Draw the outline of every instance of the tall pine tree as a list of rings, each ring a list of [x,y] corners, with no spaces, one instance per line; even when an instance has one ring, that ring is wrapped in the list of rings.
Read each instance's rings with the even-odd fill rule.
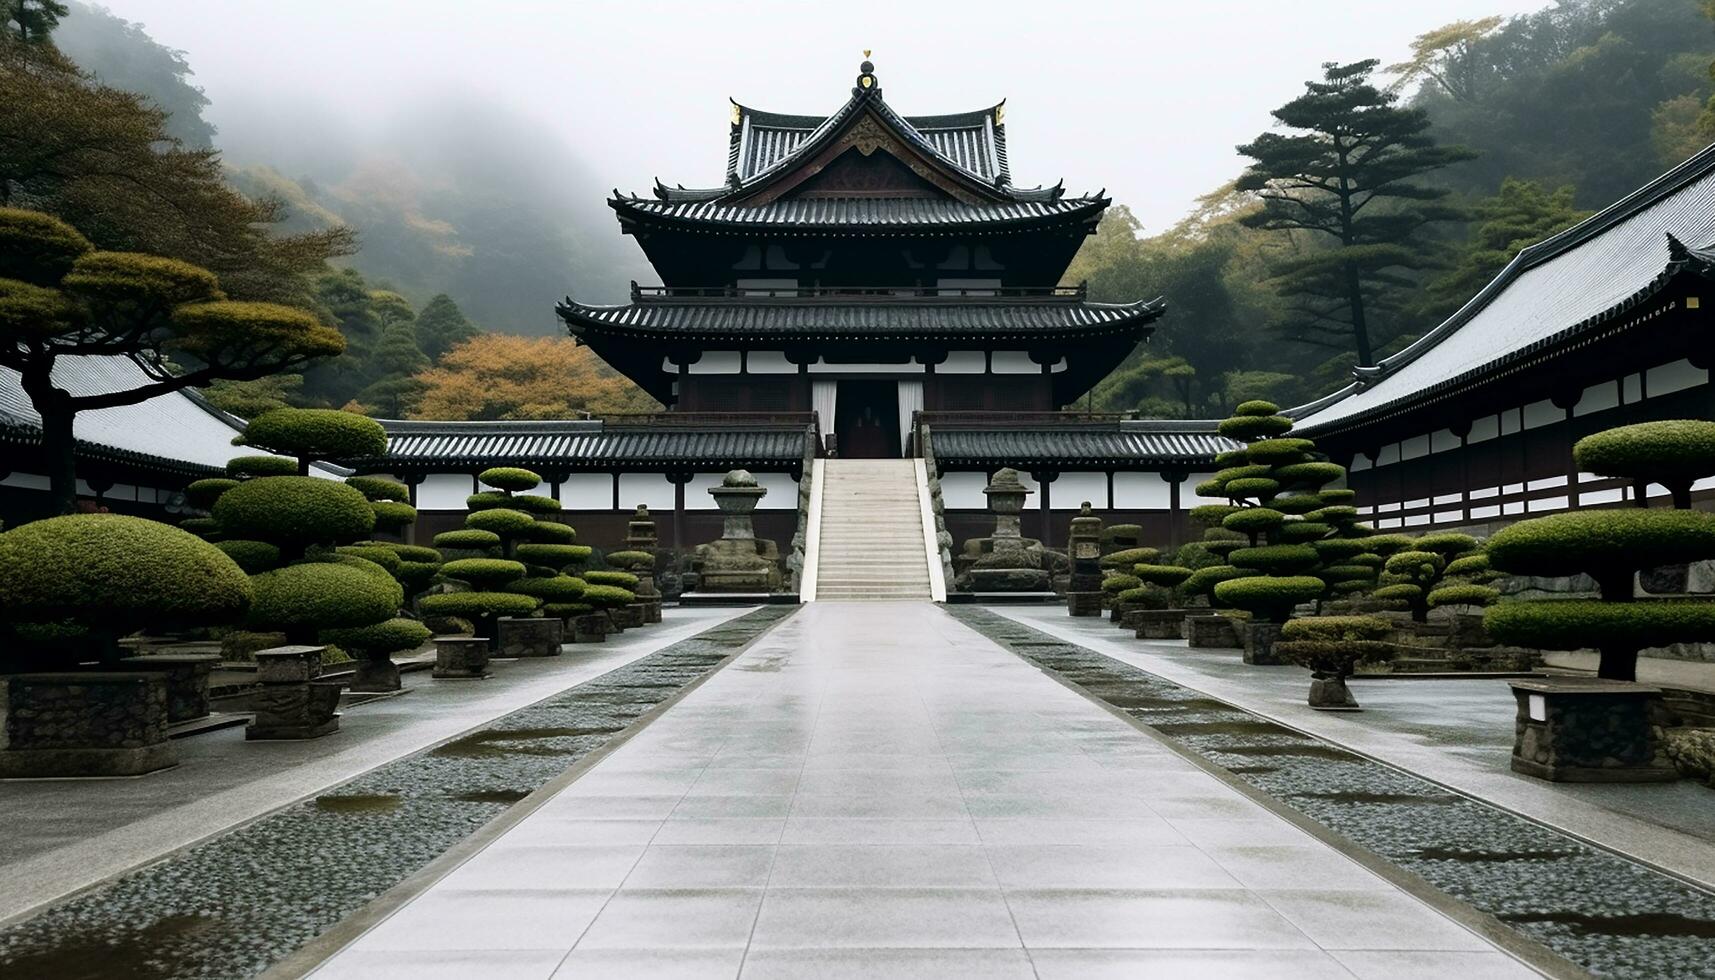
[[[373,379],[357,396],[357,400],[368,414],[386,418],[403,418],[413,410],[424,389],[424,383],[415,377],[431,365],[418,346],[412,321],[396,320],[387,326],[367,365]]]
[[[1372,59],[1345,65],[1325,63],[1323,80],[1306,83],[1307,92],[1272,112],[1291,133],[1266,132],[1237,150],[1253,160],[1235,186],[1257,194],[1264,206],[1240,220],[1251,228],[1307,233],[1314,246],[1271,267],[1276,292],[1290,304],[1280,328],[1291,340],[1353,352],[1359,365],[1372,365],[1377,342],[1370,312],[1393,298],[1386,294],[1415,285],[1414,271],[1425,268],[1430,250],[1420,235],[1426,224],[1459,218],[1459,212],[1444,202],[1449,191],[1414,182],[1413,178],[1474,156],[1464,148],[1438,146],[1428,134],[1429,120],[1422,110],[1397,106],[1397,95],[1377,89],[1369,80],[1378,63]]]
[[[418,314],[416,322],[416,335],[420,351],[432,361],[438,363],[446,352],[456,345],[483,332],[470,322],[450,297],[443,293],[432,298]]]

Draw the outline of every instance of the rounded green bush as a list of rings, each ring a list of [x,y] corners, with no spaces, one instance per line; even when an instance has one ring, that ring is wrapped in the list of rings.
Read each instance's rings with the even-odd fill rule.
[[[1190,518],[1196,523],[1205,527],[1221,525],[1227,516],[1240,510],[1235,504],[1209,504],[1193,507],[1189,512]]]
[[[413,594],[427,587],[439,572],[441,565],[440,561],[424,562],[402,560],[399,570],[395,573],[395,578]]]
[[[1203,567],[1194,571],[1181,585],[1182,592],[1193,595],[1200,595],[1209,593],[1217,583],[1246,576],[1248,573],[1234,566],[1221,564]]]
[[[1214,587],[1214,599],[1222,604],[1250,611],[1255,615],[1271,621],[1283,621],[1289,617],[1293,608],[1299,604],[1319,599],[1327,587],[1322,579],[1309,576],[1250,576],[1219,582]]]
[[[475,511],[466,516],[466,526],[470,529],[490,531],[503,536],[516,536],[529,529],[536,521],[532,515],[517,510],[506,508],[495,508],[487,510]]]
[[[562,502],[551,497],[531,494],[519,494],[511,497],[508,504],[511,508],[537,514],[559,513],[562,509]]]
[[[1360,640],[1383,640],[1390,636],[1394,628],[1388,620],[1370,616],[1314,616],[1295,619],[1283,625],[1281,636],[1282,640],[1308,640],[1331,641]]]
[[[197,626],[230,623],[243,615],[253,600],[253,586],[239,565],[219,548],[178,528],[140,518],[110,514],[86,514],[58,517],[24,524],[0,534],[0,618],[19,623],[50,623],[68,619],[117,637],[145,626]]]
[[[1379,587],[1371,592],[1374,598],[1383,600],[1404,601],[1410,603],[1416,603],[1423,595],[1423,589],[1420,585],[1408,583],[1396,583]]]
[[[206,540],[214,540],[221,536],[222,528],[219,522],[209,517],[192,517],[182,519],[179,523],[180,529],[196,535]]]
[[[585,591],[586,582],[576,577],[561,575],[560,576],[536,578],[522,578],[508,583],[503,587],[503,591],[532,596],[548,602],[571,602],[579,599]]]
[[[461,529],[436,534],[432,541],[435,548],[481,550],[498,547],[501,543],[500,536],[491,531],[476,529]]]
[[[1568,650],[1597,647],[1626,647],[1635,649],[1715,640],[1715,603],[1699,600],[1608,602],[1584,599],[1551,599],[1503,602],[1487,608],[1484,619],[1485,627],[1492,637],[1506,644],[1553,650]]]
[[[1116,594],[1141,587],[1143,582],[1138,576],[1131,574],[1113,574],[1104,578],[1101,584],[1102,590],[1109,594]]]
[[[1303,462],[1279,466],[1274,469],[1274,476],[1284,483],[1289,482],[1300,486],[1318,487],[1341,478],[1345,475],[1345,468],[1331,462]]]
[[[1266,400],[1254,399],[1240,403],[1234,410],[1234,414],[1240,416],[1270,416],[1277,415],[1280,411],[1279,406]]]
[[[1167,597],[1160,589],[1151,587],[1138,587],[1118,593],[1114,598],[1115,603],[1130,609],[1167,609]]]
[[[1356,499],[1356,492],[1348,488],[1326,488],[1317,491],[1316,495],[1323,503],[1332,505],[1353,503]]]
[[[1321,562],[1318,553],[1312,546],[1304,544],[1283,544],[1233,550],[1228,557],[1231,564],[1241,568],[1276,574],[1288,574],[1312,568]]]
[[[467,495],[466,502],[467,509],[472,511],[485,510],[500,507],[509,507],[513,498],[510,494],[499,491],[483,491]]]
[[[624,569],[639,570],[646,570],[654,568],[655,556],[647,552],[626,550],[607,553],[605,559],[606,563],[612,566]]]
[[[284,455],[308,459],[348,459],[379,456],[385,453],[387,439],[384,428],[373,419],[352,412],[330,409],[279,408],[261,414],[251,420],[236,444],[258,447]]]
[[[526,570],[522,563],[504,559],[482,558],[465,558],[446,562],[440,568],[440,573],[443,577],[469,583],[475,587],[496,586],[524,577]]]
[[[1389,533],[1370,536],[1364,539],[1367,551],[1384,557],[1393,553],[1413,546],[1416,539],[1406,534]]]
[[[1285,514],[1294,515],[1305,515],[1323,508],[1324,504],[1316,495],[1308,494],[1291,494],[1277,497],[1270,502],[1269,506]]]
[[[1279,527],[1285,522],[1285,515],[1278,510],[1264,507],[1238,509],[1226,516],[1220,523],[1225,529],[1246,534],[1261,534]]]
[[[1217,454],[1212,461],[1218,467],[1227,467],[1247,464],[1249,460],[1248,455],[1244,449],[1227,450]]]
[[[1135,564],[1152,561],[1158,557],[1160,553],[1158,549],[1146,547],[1122,549],[1101,557],[1099,561],[1099,566],[1106,569],[1128,569]]]
[[[529,616],[541,603],[536,597],[516,593],[481,591],[427,594],[416,601],[423,616],[444,616],[477,619],[488,617]]]
[[[1194,496],[1209,498],[1225,497],[1225,490],[1224,483],[1213,479],[1209,479],[1196,484],[1193,490]]]
[[[438,563],[443,559],[438,551],[429,547],[392,542],[376,541],[368,543],[390,549],[401,559],[405,561]]]
[[[385,574],[381,577],[350,564],[327,562],[309,562],[264,572],[251,578],[256,596],[247,621],[250,628],[258,630],[282,630],[295,639],[321,630],[365,626],[391,619],[401,606],[402,594],[398,584]]]
[[[1262,477],[1253,477],[1230,480],[1224,484],[1224,493],[1230,498],[1262,498],[1271,496],[1279,491],[1281,484],[1278,480]]]
[[[335,548],[337,554],[361,558],[372,562],[396,577],[403,563],[402,558],[393,550],[381,544],[368,543]]]
[[[1501,596],[1498,590],[1486,586],[1464,583],[1443,586],[1428,592],[1427,602],[1430,607],[1453,605],[1486,606],[1493,604]]]
[[[593,549],[587,546],[564,544],[525,543],[515,547],[515,555],[518,560],[535,565],[556,568],[585,563],[590,559]]]
[[[1246,451],[1247,456],[1252,462],[1268,464],[1286,464],[1304,461],[1308,452],[1314,449],[1314,441],[1306,439],[1285,438],[1263,440],[1250,444]]]
[[[1218,433],[1232,439],[1247,441],[1282,435],[1292,429],[1293,423],[1291,419],[1281,415],[1241,415],[1222,420],[1217,427]]]
[[[594,611],[594,607],[584,603],[550,603],[542,605],[542,611],[545,616],[553,618],[568,619],[578,616],[586,615]]]
[[[1135,542],[1142,537],[1142,526],[1135,524],[1114,524],[1103,527],[1098,538],[1103,545],[1123,544],[1127,542]]]
[[[1224,484],[1235,479],[1266,477],[1272,472],[1273,467],[1259,464],[1246,464],[1223,469],[1212,475],[1211,479]]]
[[[19,280],[40,286],[55,286],[71,271],[78,259],[92,252],[93,245],[68,223],[44,212],[23,208],[0,208],[0,277]]]
[[[409,504],[388,500],[379,500],[371,503],[375,518],[376,527],[384,529],[398,529],[409,525],[417,519],[417,510]]]
[[[209,510],[222,494],[238,485],[239,481],[225,478],[209,478],[195,481],[188,485],[184,491],[188,502],[198,509]]]
[[[321,642],[336,645],[346,650],[371,655],[384,655],[416,649],[431,638],[432,632],[419,621],[396,616],[386,621],[362,627],[322,630]]]
[[[1329,505],[1310,512],[1305,515],[1307,520],[1325,523],[1342,523],[1356,520],[1359,515],[1356,507],[1348,505]]]
[[[1340,559],[1343,564],[1356,565],[1361,565],[1376,571],[1380,570],[1386,560],[1380,556],[1366,551]]]
[[[1457,532],[1437,532],[1423,535],[1417,538],[1414,545],[1414,550],[1438,553],[1444,557],[1466,553],[1481,547],[1481,542],[1471,535]]]
[[[585,581],[593,585],[615,586],[627,590],[635,590],[640,580],[637,576],[628,572],[599,570],[585,572],[582,576]]]
[[[1134,567],[1133,572],[1142,582],[1166,588],[1174,588],[1185,582],[1193,573],[1191,569],[1178,566],[1140,563]]]
[[[1375,570],[1364,565],[1350,564],[1341,564],[1327,567],[1318,571],[1318,576],[1331,583],[1346,582],[1368,582],[1375,577]]]
[[[218,542],[214,545],[229,557],[247,574],[254,574],[274,568],[280,564],[281,556],[280,549],[274,545],[261,541],[232,539]]]
[[[1383,568],[1390,574],[1408,577],[1418,581],[1433,580],[1444,568],[1444,559],[1438,554],[1427,551],[1410,550],[1396,553],[1387,558]]]
[[[1446,565],[1445,574],[1451,577],[1456,576],[1460,577],[1482,575],[1490,571],[1490,561],[1488,555],[1480,552],[1455,558]]]
[[[367,534],[375,528],[375,514],[370,503],[360,492],[342,483],[313,477],[283,476],[247,480],[218,498],[212,513],[228,536],[263,540],[289,547],[350,540]]]
[[[1248,540],[1238,539],[1216,538],[1215,539],[1205,539],[1204,546],[1211,554],[1223,559],[1233,551],[1250,545]]]
[[[572,544],[576,539],[575,529],[569,525],[547,518],[538,520],[521,535],[522,539],[531,542],[549,544]]]
[[[408,504],[410,500],[410,490],[407,485],[390,479],[372,476],[353,476],[346,479],[346,484],[358,490],[370,501],[394,501]]]
[[[1311,543],[1323,562],[1339,563],[1370,551],[1367,539],[1334,538],[1325,538]]]
[[[1574,511],[1527,520],[1503,529],[1489,539],[1487,550],[1492,566],[1504,572],[1521,575],[1558,576],[1587,572],[1596,577],[1629,575],[1637,570],[1715,557],[1715,514],[1680,510],[1628,509],[1596,511]]]
[[[541,484],[542,480],[538,474],[526,469],[514,467],[494,467],[478,473],[478,480],[484,485],[507,491],[527,491],[535,488]]]
[[[225,467],[229,476],[248,478],[271,476],[292,476],[298,474],[298,466],[295,460],[283,456],[261,455],[249,455],[230,458]]]
[[[1683,419],[1652,421],[1617,427],[1581,438],[1573,447],[1573,458],[1581,470],[1599,475],[1657,482],[1689,482],[1715,473],[1715,421]]]
[[[1283,543],[1293,543],[1314,542],[1324,538],[1333,532],[1331,525],[1308,520],[1285,523],[1279,530],[1279,540]]]
[[[599,609],[613,608],[627,605],[635,601],[635,593],[618,586],[592,583],[586,587],[581,597],[584,603]]]

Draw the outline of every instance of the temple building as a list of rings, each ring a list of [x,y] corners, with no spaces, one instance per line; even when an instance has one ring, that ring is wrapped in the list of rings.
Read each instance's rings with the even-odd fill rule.
[[[1004,102],[968,113],[902,116],[886,102],[872,65],[865,61],[845,103],[827,117],[776,114],[731,104],[724,184],[700,190],[656,183],[651,198],[616,193],[609,204],[660,275],[663,286],[634,288],[628,305],[607,308],[566,300],[558,309],[571,334],[666,405],[681,411],[814,411],[842,457],[909,456],[913,414],[948,411],[1048,412],[1072,403],[1114,368],[1147,336],[1165,304],[1152,298],[1120,305],[1089,302],[1082,288],[1058,285],[1069,263],[1110,202],[1102,193],[1071,196],[1061,186],[1016,188],[1008,164]]]

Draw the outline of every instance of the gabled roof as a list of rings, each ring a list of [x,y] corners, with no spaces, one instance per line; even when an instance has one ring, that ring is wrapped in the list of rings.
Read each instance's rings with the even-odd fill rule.
[[[729,469],[735,467],[797,470],[813,440],[810,414],[761,417],[680,413],[678,418],[661,417],[570,420],[457,422],[381,420],[389,436],[386,456],[352,461],[361,471],[394,473],[474,470],[499,465],[538,467],[550,471],[607,471],[650,468]]]
[[[778,114],[760,111],[733,101],[734,115],[729,140],[728,181],[743,184],[793,158],[825,127],[839,119],[861,98],[870,99],[884,110],[912,140],[969,174],[998,186],[1011,182],[1007,160],[1003,102],[984,109],[954,114],[904,117],[893,112],[880,97],[880,88],[854,90],[852,102],[829,117]]]
[[[1703,250],[1715,245],[1715,148],[1714,144],[1623,199],[1565,231],[1525,249],[1459,311],[1405,349],[1370,368],[1355,369],[1356,381],[1329,396],[1291,410],[1303,432],[1324,431],[1395,413],[1482,380],[1505,365],[1599,327],[1649,299],[1680,273],[1711,274],[1711,254]]]
[[[258,451],[233,447],[232,438],[243,428],[243,421],[214,408],[194,391],[167,393],[137,404],[79,412],[74,428],[78,456],[186,476],[218,475],[231,457]],[[65,356],[56,360],[52,377],[56,385],[76,396],[101,394],[138,387],[151,382],[141,368],[123,356]],[[40,418],[20,386],[17,371],[0,367],[0,442],[37,446],[40,441]]]
[[[932,450],[939,466],[985,466],[1002,465],[1064,468],[1153,465],[1212,466],[1214,456],[1242,445],[1216,433],[1213,421],[1122,420],[1086,421],[1074,416],[1061,420],[1007,419],[1004,413],[986,418],[975,417],[962,425],[956,413],[928,413],[923,420],[930,425]]]
[[[899,230],[919,234],[1035,228],[1058,223],[1095,223],[1111,201],[1100,194],[1048,201],[1017,201],[978,205],[952,199],[924,198],[787,198],[753,206],[723,203],[713,199],[676,199],[654,200],[631,196],[618,196],[608,202],[623,220],[652,219],[657,226],[679,223],[704,229],[717,226],[785,233],[819,233],[837,229],[872,231]]]

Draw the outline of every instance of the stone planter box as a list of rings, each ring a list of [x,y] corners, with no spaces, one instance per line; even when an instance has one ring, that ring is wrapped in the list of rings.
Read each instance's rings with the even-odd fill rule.
[[[1184,609],[1164,609],[1162,610],[1136,610],[1127,615],[1127,625],[1135,628],[1135,634],[1138,639],[1176,640],[1183,637],[1187,615]]]
[[[628,618],[627,625],[631,627],[641,627],[650,623],[649,614],[649,605],[645,602],[634,602],[623,608]]]
[[[399,666],[387,656],[373,658],[360,656],[355,662],[354,672],[346,687],[351,691],[368,693],[397,691],[403,689]]]
[[[1312,676],[1307,704],[1313,709],[1325,711],[1361,711],[1361,707],[1351,693],[1344,678],[1332,676]]]
[[[623,633],[627,627],[629,617],[620,610],[611,608],[603,610],[598,613],[608,620],[608,631],[610,635]]]
[[[1238,629],[1240,623],[1232,617],[1216,614],[1188,616],[1184,621],[1185,636],[1190,648],[1238,649],[1243,646]]]
[[[168,713],[168,681],[159,671],[130,670],[119,672],[95,672],[20,674],[0,677],[0,688],[4,689],[5,749],[0,752],[0,778],[134,776],[171,767],[177,764],[176,746],[167,739]]]
[[[604,613],[598,612],[575,617],[570,620],[573,643],[597,643],[604,642],[612,623]]]
[[[487,638],[462,636],[442,636],[434,638],[436,649],[436,661],[431,676],[435,679],[481,679],[489,676],[490,647]]]
[[[1654,782],[1675,780],[1680,777],[1664,750],[1662,734],[1662,690],[1642,684],[1596,679],[1548,678],[1511,681],[1517,707],[1511,767],[1514,771],[1551,781],[1574,782]]]
[[[1087,592],[1081,592],[1069,591],[1066,595],[1069,615],[1076,617],[1099,617],[1102,613],[1103,593],[1099,591]]]
[[[342,685],[339,681],[320,681],[323,646],[296,645],[273,648],[256,653],[257,678],[262,687],[250,698],[255,717],[245,730],[246,740],[302,740],[322,737],[339,729],[337,708]]]
[[[1243,660],[1244,664],[1270,666],[1284,664],[1288,662],[1277,654],[1274,649],[1282,628],[1281,624],[1251,621],[1245,624],[1242,630],[1243,650]]]
[[[123,659],[118,666],[120,670],[159,673],[166,680],[168,720],[169,724],[208,717],[210,710],[210,674],[214,666],[222,662],[219,654],[145,654]]]
[[[549,657],[560,655],[562,624],[558,618],[518,617],[503,617],[498,620],[498,647],[493,654],[498,657],[511,658]]]

